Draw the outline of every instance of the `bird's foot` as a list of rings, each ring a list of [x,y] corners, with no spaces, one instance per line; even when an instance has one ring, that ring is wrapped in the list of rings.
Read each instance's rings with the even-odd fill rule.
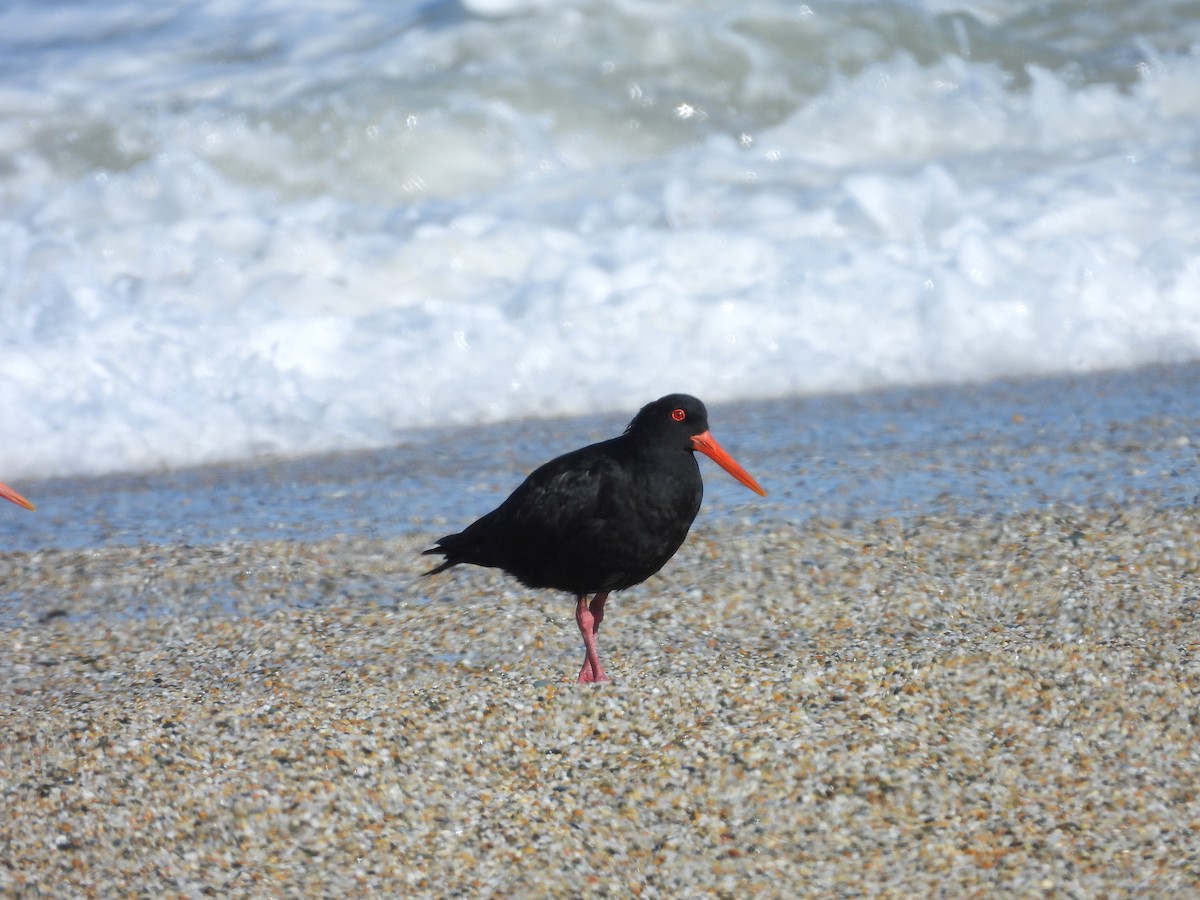
[[[598,658],[595,632],[599,620],[593,613],[593,607],[602,618],[604,601],[607,592],[596,596],[590,608],[587,595],[577,595],[576,619],[585,648],[585,659],[576,683],[593,683],[608,680]]]
[[[608,680],[607,676],[601,667],[597,675],[593,670],[590,662],[586,659],[577,679],[577,683],[595,683],[604,682]]]

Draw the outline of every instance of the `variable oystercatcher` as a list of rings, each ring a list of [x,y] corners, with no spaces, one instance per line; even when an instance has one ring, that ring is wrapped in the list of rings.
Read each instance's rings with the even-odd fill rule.
[[[637,585],[659,571],[681,546],[701,505],[703,485],[694,450],[712,458],[742,484],[764,497],[766,491],[711,437],[705,404],[688,394],[671,394],[649,404],[638,413],[621,436],[567,453],[539,467],[498,507],[459,533],[440,538],[425,554],[442,554],[446,560],[424,575],[434,575],[462,562],[505,570],[528,587],[564,590],[576,595],[576,619],[585,647],[585,660],[578,676],[579,683],[607,680],[597,654],[596,639],[608,593]]]
[[[10,501],[29,510],[35,509],[34,505],[14,490],[1,482],[0,484],[0,498]]]

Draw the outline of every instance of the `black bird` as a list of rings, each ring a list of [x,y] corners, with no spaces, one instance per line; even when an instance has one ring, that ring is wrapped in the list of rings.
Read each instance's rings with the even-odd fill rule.
[[[670,394],[643,407],[621,436],[567,453],[537,468],[501,505],[460,532],[442,538],[424,554],[441,554],[446,560],[424,575],[434,575],[460,563],[500,568],[528,587],[568,591],[576,596],[576,619],[586,648],[578,682],[606,681],[596,650],[596,638],[608,593],[637,585],[659,571],[681,546],[702,503],[703,483],[693,451],[698,450],[713,459],[742,484],[764,497],[766,492],[710,435],[705,404],[686,394]]]
[[[30,502],[14,490],[1,482],[0,485],[0,499],[5,499],[32,511],[35,507]]]

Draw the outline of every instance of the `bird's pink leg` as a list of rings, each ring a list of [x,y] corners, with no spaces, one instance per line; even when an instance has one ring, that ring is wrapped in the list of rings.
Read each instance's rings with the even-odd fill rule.
[[[585,660],[577,679],[578,683],[604,682],[607,678],[599,661],[596,645],[596,633],[603,618],[605,601],[607,597],[607,592],[596,594],[590,605],[586,594],[577,595],[576,619],[585,647]]]
[[[592,631],[593,635],[597,633],[604,616],[605,603],[609,592],[602,592],[595,595],[590,604],[589,609],[593,617]]]

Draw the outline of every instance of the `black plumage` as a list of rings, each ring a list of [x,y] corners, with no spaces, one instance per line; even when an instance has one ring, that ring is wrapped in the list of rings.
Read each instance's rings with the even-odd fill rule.
[[[594,637],[608,592],[635,586],[659,571],[681,546],[701,506],[703,484],[693,450],[705,452],[741,482],[762,495],[762,488],[710,437],[706,406],[691,395],[671,394],[647,405],[637,414],[621,436],[566,453],[537,468],[501,505],[460,532],[441,538],[426,554],[442,554],[446,560],[425,574],[434,575],[462,562],[503,569],[529,587],[565,590],[577,596],[577,617],[588,653],[580,681],[603,680],[604,675],[594,654]]]

